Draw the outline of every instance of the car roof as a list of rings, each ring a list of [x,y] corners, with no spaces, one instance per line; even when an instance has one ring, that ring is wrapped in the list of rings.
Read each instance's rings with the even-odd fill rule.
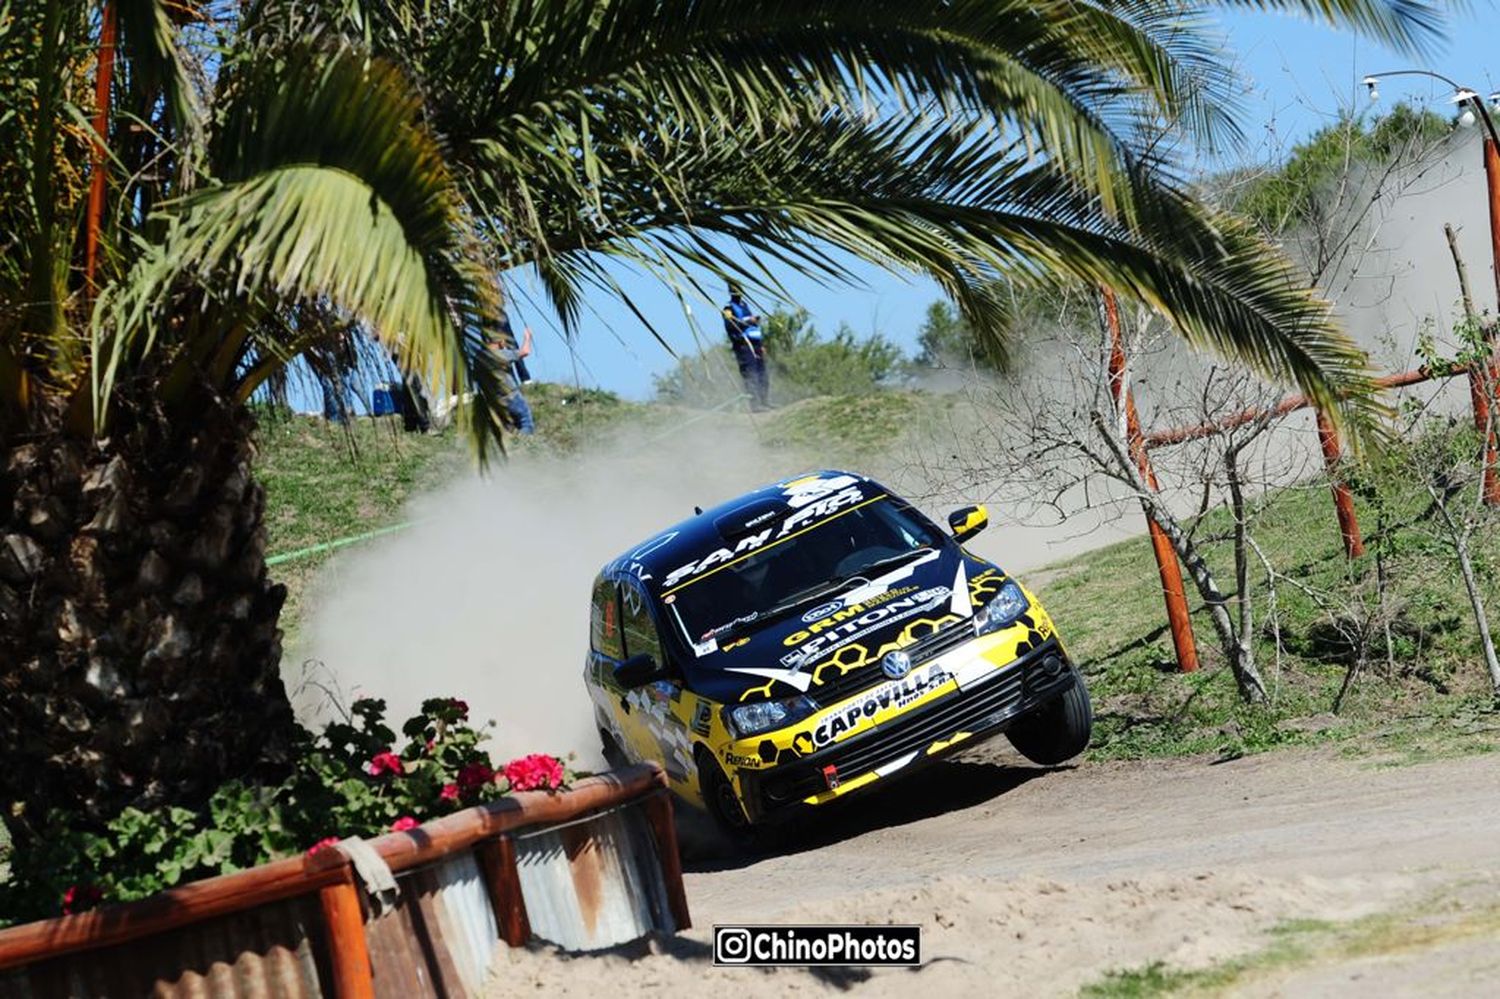
[[[669,527],[628,550],[605,566],[601,574],[634,576],[655,593],[661,580],[674,569],[730,542],[736,537],[735,528],[749,530],[764,513],[784,514],[792,509],[787,499],[798,489],[816,485],[821,480],[851,478],[863,484],[875,485],[874,481],[862,474],[833,469],[824,469],[791,476],[766,485],[714,506]]]

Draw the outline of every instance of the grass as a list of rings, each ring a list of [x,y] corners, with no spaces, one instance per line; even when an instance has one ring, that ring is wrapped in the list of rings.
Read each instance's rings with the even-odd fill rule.
[[[1392,576],[1394,668],[1386,664],[1383,634],[1367,649],[1369,659],[1337,716],[1330,713],[1355,652],[1337,626],[1348,606],[1374,602],[1374,555],[1350,563],[1344,556],[1327,492],[1319,486],[1282,489],[1261,498],[1254,514],[1254,536],[1278,571],[1297,581],[1276,586],[1274,611],[1260,566],[1251,575],[1257,622],[1256,655],[1272,699],[1267,707],[1244,706],[1218,650],[1207,611],[1196,605],[1193,623],[1203,669],[1188,676],[1177,671],[1154,561],[1145,538],[1120,542],[1044,570],[1036,587],[1088,678],[1096,704],[1095,758],[1132,758],[1207,753],[1230,757],[1289,745],[1336,741],[1351,753],[1385,755],[1402,762],[1500,749],[1500,716],[1495,713],[1463,588],[1448,553],[1413,526],[1422,509],[1413,491],[1398,483],[1383,483],[1398,515],[1385,543]],[[1206,556],[1225,590],[1233,580],[1230,545],[1209,541]],[[1229,517],[1219,510],[1206,516],[1197,533],[1209,539],[1228,533]],[[1479,558],[1487,567],[1500,566],[1500,537],[1480,540]],[[1377,519],[1368,505],[1360,505],[1368,538]],[[1324,596],[1321,604],[1296,584]],[[1490,584],[1491,607],[1500,602]]]
[[[1338,629],[1338,607],[1372,599],[1374,559],[1345,560],[1325,486],[1288,488],[1263,496],[1254,510],[1253,535],[1277,570],[1297,581],[1277,585],[1274,603],[1257,566],[1252,584],[1257,618],[1256,655],[1272,697],[1269,706],[1245,706],[1217,650],[1209,618],[1200,605],[1193,616],[1203,669],[1189,676],[1177,672],[1148,541],[1132,538],[1028,575],[1088,678],[1096,709],[1094,759],[1130,759],[1200,754],[1230,757],[1288,746],[1330,742],[1379,764],[1403,764],[1500,749],[1500,723],[1479,659],[1472,619],[1450,555],[1422,530],[1423,497],[1403,482],[1369,482],[1358,509],[1371,550],[1381,543],[1391,568],[1394,663],[1387,668],[1383,636],[1338,716],[1330,711],[1354,654]],[[309,418],[282,418],[262,425],[260,473],[268,493],[269,552],[281,553],[398,523],[409,498],[470,466],[457,432],[437,436],[403,435],[395,419],[357,421],[348,432]],[[867,466],[884,457],[917,426],[943,423],[956,403],[954,397],[893,391],[801,400],[753,421],[762,445],[786,451],[788,464]],[[743,431],[744,413],[631,403],[604,392],[538,383],[526,389],[538,422],[536,436],[512,441],[512,449],[571,455],[621,431],[653,441],[691,424]],[[273,574],[290,588],[282,625],[292,638],[304,615],[309,584],[333,555],[324,553],[277,565]],[[1197,534],[1224,589],[1232,582],[1226,513],[1216,510],[1198,525]],[[1476,541],[1491,608],[1500,607],[1495,577],[1500,563],[1500,531]],[[1369,496],[1383,499],[1384,535]],[[1324,594],[1331,604],[1319,605],[1304,589]]]
[[[408,499],[456,472],[467,458],[455,433],[433,436],[402,433],[399,418],[357,419],[344,429],[315,417],[284,416],[262,421],[258,439],[257,476],[266,489],[267,554],[274,556],[396,524]],[[288,587],[288,597],[281,619],[289,644],[303,615],[310,585],[334,553],[322,552],[281,563],[271,571],[274,578]]]
[[[1266,944],[1253,952],[1200,969],[1179,969],[1158,961],[1135,968],[1112,971],[1079,991],[1083,999],[1151,999],[1155,997],[1215,995],[1253,982],[1308,968],[1373,957],[1409,954],[1500,931],[1500,904],[1462,910],[1435,902],[1340,923],[1304,919],[1288,921],[1271,928]]]

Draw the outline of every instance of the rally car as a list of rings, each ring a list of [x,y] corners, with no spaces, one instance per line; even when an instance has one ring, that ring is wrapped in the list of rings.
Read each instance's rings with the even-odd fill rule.
[[[1045,610],[1017,580],[960,546],[989,522],[984,506],[967,506],[949,515],[950,532],[943,532],[911,505],[867,477],[840,471],[823,471],[778,482],[697,514],[635,547],[606,566],[594,582],[585,677],[605,751],[612,764],[652,759],[663,764],[673,790],[737,838],[863,790],[1004,731],[1021,754],[1040,764],[1059,764],[1087,747],[1092,718],[1089,696]]]

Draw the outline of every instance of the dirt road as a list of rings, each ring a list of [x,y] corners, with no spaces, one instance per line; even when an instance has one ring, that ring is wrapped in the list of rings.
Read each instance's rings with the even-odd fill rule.
[[[581,957],[519,952],[502,973],[509,991],[521,980],[548,994],[631,995],[669,990],[698,995],[829,994],[851,989],[862,996],[1071,994],[1115,969],[1138,969],[1158,960],[1168,969],[1199,969],[1258,954],[1255,971],[1235,978],[1231,990],[1264,995],[1496,994],[1500,979],[1500,754],[1387,769],[1327,752],[1270,754],[1222,763],[1194,760],[1035,769],[1008,754],[1004,742],[977,755],[938,766],[887,794],[865,799],[785,855],[746,861],[689,863],[687,889],[697,928],[643,957]],[[925,966],[919,970],[759,970],[710,968],[710,926],[717,922],[921,923]],[[1309,951],[1297,960],[1267,958],[1267,948],[1286,947],[1290,920],[1370,927],[1380,913],[1397,914],[1382,936]]]

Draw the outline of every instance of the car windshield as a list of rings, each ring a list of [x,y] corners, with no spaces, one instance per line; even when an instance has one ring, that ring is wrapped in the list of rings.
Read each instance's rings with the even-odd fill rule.
[[[886,498],[829,519],[801,535],[721,567],[674,591],[669,599],[672,615],[678,619],[689,642],[695,646],[752,630],[814,600],[846,589],[852,581],[893,567],[943,543],[945,537],[914,509]]]

